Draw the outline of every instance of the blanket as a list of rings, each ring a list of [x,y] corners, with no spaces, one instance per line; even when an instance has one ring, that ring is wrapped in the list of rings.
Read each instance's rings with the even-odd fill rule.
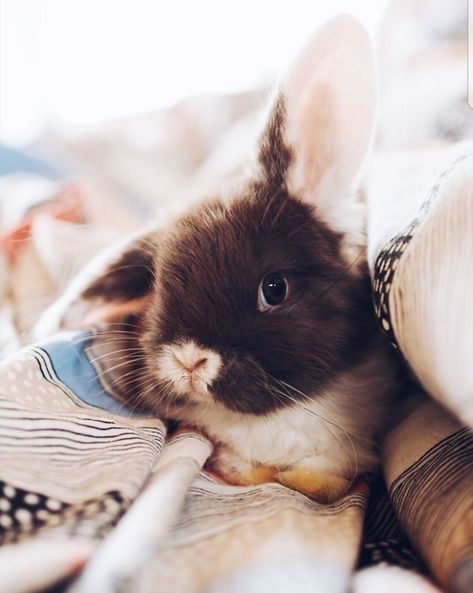
[[[110,127],[108,133],[60,144],[84,180],[59,179],[54,181],[33,175],[9,175],[2,180],[0,208],[0,586],[2,593],[32,593],[46,590],[73,593],[141,592],[218,593],[308,592],[343,593],[473,591],[473,444],[468,339],[473,333],[463,292],[473,258],[471,195],[473,184],[471,144],[453,143],[451,126],[434,153],[419,146],[414,157],[405,150],[415,139],[401,138],[388,117],[380,122],[380,139],[365,189],[369,206],[368,238],[375,307],[381,326],[417,377],[407,389],[397,421],[383,440],[382,474],[359,480],[342,500],[326,506],[276,483],[243,488],[224,484],[203,469],[213,445],[201,435],[188,431],[167,434],[165,421],[128,407],[116,381],[120,368],[120,334],[95,330],[59,334],[37,344],[32,331],[41,312],[61,293],[80,268],[100,250],[150,218],[167,214],[166,193],[182,204],[196,188],[219,180],[239,163],[254,135],[253,110],[262,97],[260,91],[238,96],[189,100],[167,111]],[[149,162],[138,160],[135,131],[153,124],[161,144],[152,147]],[[434,335],[426,331],[446,310],[444,295],[454,298],[451,315]],[[440,282],[429,284],[432,268],[444,271]],[[222,114],[209,130],[208,109]],[[445,351],[437,344],[449,340]],[[462,355],[464,363],[452,365]]]
[[[120,335],[96,331],[60,334],[49,341],[17,350],[29,330],[12,316],[35,318],[31,305],[45,306],[34,298],[21,302],[21,283],[30,283],[33,270],[36,290],[43,295],[63,273],[75,276],[75,266],[64,266],[71,238],[84,246],[83,257],[96,251],[90,226],[81,223],[81,190],[58,186],[36,210],[30,206],[17,231],[3,235],[3,255],[12,270],[3,304],[10,313],[10,336],[17,325],[16,348],[4,357],[0,367],[0,542],[0,580],[3,592],[37,591],[60,581],[70,591],[235,591],[345,591],[350,583],[354,591],[367,592],[388,586],[394,591],[436,591],[428,576],[457,592],[471,591],[473,437],[471,431],[415,387],[409,397],[409,410],[384,441],[384,480],[360,481],[344,499],[331,505],[321,505],[278,484],[242,488],[223,484],[201,469],[213,448],[203,436],[185,431],[166,439],[166,426],[160,419],[143,417],[128,408],[114,385],[119,366],[115,353],[120,350]],[[55,240],[55,256],[47,260],[43,242]],[[7,308],[12,300],[21,306]],[[47,224],[48,232],[39,232]]]

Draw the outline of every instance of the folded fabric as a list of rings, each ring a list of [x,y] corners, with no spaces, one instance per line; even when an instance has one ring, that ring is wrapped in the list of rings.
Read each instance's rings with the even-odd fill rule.
[[[382,155],[373,165],[373,174],[368,188],[369,208],[369,256],[373,279],[375,308],[381,325],[424,387],[442,406],[430,401],[419,405],[412,396],[407,400],[408,409],[403,420],[386,439],[384,450],[384,471],[394,508],[406,532],[438,581],[452,591],[470,591],[473,583],[473,398],[473,269],[473,153],[471,143],[462,143],[439,151],[420,151],[414,154]],[[459,420],[454,420],[445,408],[449,409]]]
[[[471,299],[473,292],[473,273],[471,265],[473,258],[473,145],[467,142],[441,150],[380,157],[373,165],[373,173],[369,190],[369,251],[374,280],[375,307],[382,327],[389,335],[394,345],[399,348],[425,389],[469,425],[473,426],[473,314]]]
[[[184,593],[203,591],[318,591],[343,593],[349,585],[355,567],[379,565],[396,565],[400,569],[389,579],[410,582],[410,573],[418,591],[430,589],[422,574],[423,568],[398,524],[380,485],[373,485],[369,509],[370,521],[364,526],[369,486],[361,481],[341,502],[323,506],[276,483],[252,487],[229,486],[200,471],[212,448],[202,436],[192,433],[176,434],[164,443],[166,428],[159,419],[132,415],[114,391],[113,370],[106,361],[119,345],[120,336],[91,332],[59,335],[51,342],[30,347],[0,364],[0,479],[0,578],[3,593],[35,591],[62,580],[72,578],[88,562],[69,590],[87,593],[97,591],[163,592],[174,589]],[[436,456],[436,438],[425,444],[419,443],[408,464],[395,470],[407,474],[423,455]],[[453,420],[441,437],[458,440],[458,428]],[[463,449],[451,447],[451,455],[461,457]],[[364,546],[360,561],[357,556],[364,539]]]

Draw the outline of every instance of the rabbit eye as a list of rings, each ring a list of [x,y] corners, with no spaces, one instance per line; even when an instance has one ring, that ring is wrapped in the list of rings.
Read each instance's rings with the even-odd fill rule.
[[[259,286],[258,293],[258,310],[264,312],[280,304],[286,299],[288,290],[288,284],[284,275],[279,272],[274,272],[264,277]]]

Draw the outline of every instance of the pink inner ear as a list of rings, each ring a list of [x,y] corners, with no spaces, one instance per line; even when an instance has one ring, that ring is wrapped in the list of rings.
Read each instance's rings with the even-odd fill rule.
[[[335,93],[327,81],[315,80],[308,85],[299,101],[299,105],[292,112],[297,119],[294,123],[296,137],[293,141],[296,154],[294,177],[292,181],[293,189],[297,191],[303,199],[313,201],[313,192],[318,185],[329,168],[333,167],[336,157],[337,140],[336,101]],[[289,130],[292,125],[289,121]]]
[[[286,99],[286,139],[296,154],[286,180],[290,191],[302,199],[315,206],[332,226],[342,232],[353,232],[352,215],[355,201],[348,195],[358,176],[371,143],[376,101],[376,76],[371,42],[363,26],[351,17],[341,16],[330,21],[312,36],[292,65],[282,85],[283,93]],[[362,225],[359,217],[357,228]]]
[[[91,326],[106,322],[118,322],[122,320],[127,316],[137,313],[143,310],[149,300],[149,297],[143,297],[143,298],[122,302],[113,302],[94,307],[90,312],[86,314],[81,325],[86,326]]]

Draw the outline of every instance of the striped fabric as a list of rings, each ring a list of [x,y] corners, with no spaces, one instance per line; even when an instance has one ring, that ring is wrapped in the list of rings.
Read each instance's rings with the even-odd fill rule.
[[[276,483],[251,488],[223,485],[201,470],[213,447],[200,434],[180,433],[165,441],[166,428],[160,420],[132,415],[116,399],[109,379],[95,360],[103,339],[99,333],[68,334],[28,349],[2,363],[0,374],[0,580],[3,592],[36,591],[80,573],[64,590],[82,593],[127,591],[164,592],[173,589],[182,592],[322,591],[344,593],[351,582],[357,592],[377,591],[380,582],[398,583],[400,591],[436,591],[432,577],[457,592],[471,592],[471,529],[464,529],[471,511],[472,433],[421,394],[405,418],[391,433],[385,443],[385,470],[388,490],[380,477],[371,483],[361,482],[342,500],[327,507]],[[33,566],[35,577],[26,569]]]
[[[433,572],[440,582],[445,582],[452,591],[468,590],[473,576],[473,540],[472,536],[473,522],[472,494],[473,490],[473,435],[470,429],[464,428],[446,437],[429,450],[391,483],[391,496],[398,515],[402,518],[403,524],[421,554],[428,559]]]
[[[164,437],[164,427],[158,419],[127,418],[105,414],[102,409],[85,404],[55,373],[54,362],[42,348],[34,348],[17,356],[13,362],[4,364],[0,371],[0,407],[1,429],[0,433],[1,489],[0,542],[5,543],[17,542],[30,537],[32,533],[65,533],[78,536],[99,537],[108,531],[141,490],[160,455]],[[109,397],[102,391],[103,402]]]

